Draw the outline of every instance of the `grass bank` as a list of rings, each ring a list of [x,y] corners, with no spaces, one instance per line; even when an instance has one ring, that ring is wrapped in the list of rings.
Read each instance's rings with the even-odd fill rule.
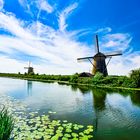
[[[104,77],[101,73],[97,73],[94,77],[80,77],[80,75],[79,74],[69,75],[52,75],[40,74],[42,75],[36,74],[22,74],[4,73],[0,73],[0,77],[5,77],[14,78],[30,80],[34,81],[47,82],[58,82],[64,84],[68,84],[85,85],[94,87],[105,88],[119,89],[134,90],[140,90],[140,74],[138,75],[131,73],[131,75],[130,77],[124,76],[110,76]]]

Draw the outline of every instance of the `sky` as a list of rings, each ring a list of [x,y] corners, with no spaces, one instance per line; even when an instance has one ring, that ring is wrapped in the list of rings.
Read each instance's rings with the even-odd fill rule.
[[[96,55],[95,54],[95,35],[98,34],[99,40],[100,51],[104,53],[112,53],[120,50],[124,55],[113,57],[108,65],[108,73],[111,75],[128,75],[132,69],[140,68],[140,29],[139,31],[140,23],[140,10],[139,6],[140,4],[139,0],[93,0],[0,0],[0,72],[18,73],[19,72],[23,73],[27,71],[23,68],[27,66],[29,61],[30,61],[36,73],[55,74],[73,74],[77,72],[79,73],[84,71],[91,72],[92,66],[88,61],[78,63],[76,58]],[[109,61],[106,58],[106,63]]]

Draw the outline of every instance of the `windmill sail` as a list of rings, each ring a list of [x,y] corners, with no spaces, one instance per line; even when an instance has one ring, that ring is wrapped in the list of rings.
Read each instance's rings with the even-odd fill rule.
[[[89,57],[77,58],[78,61],[90,59],[93,59],[94,57],[95,56],[90,56],[92,57]]]
[[[110,57],[115,56],[122,55],[122,52],[121,51],[117,51],[115,52],[107,53],[103,54],[107,57]]]
[[[98,53],[99,53],[99,46],[98,39],[98,35],[96,35],[95,38],[95,52]]]

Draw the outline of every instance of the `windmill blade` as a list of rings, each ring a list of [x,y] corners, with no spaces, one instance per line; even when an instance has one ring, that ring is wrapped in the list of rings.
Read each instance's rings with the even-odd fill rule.
[[[89,57],[77,58],[77,61],[82,61],[90,59],[93,59],[94,57],[95,56],[90,56],[92,57]]]
[[[105,53],[104,55],[107,57],[117,56],[122,55],[122,52],[121,51],[117,51],[117,52]]]
[[[95,38],[95,49],[96,53],[99,53],[99,46],[98,39],[98,35],[96,35]]]
[[[24,67],[24,69],[29,69],[29,67]]]
[[[78,58],[77,60],[78,62],[85,61],[89,61],[93,66],[94,68],[95,66],[92,61],[91,59],[94,59],[94,56],[91,57]]]

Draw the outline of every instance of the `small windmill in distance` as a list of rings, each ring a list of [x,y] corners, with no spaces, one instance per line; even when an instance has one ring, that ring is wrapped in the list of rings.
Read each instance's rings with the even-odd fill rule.
[[[34,69],[35,68],[31,67],[31,62],[29,60],[28,67],[25,67],[23,68],[28,70],[28,72],[26,73],[30,74],[34,74]]]
[[[122,53],[120,52],[114,52],[106,54],[105,53],[101,53],[99,49],[98,36],[97,34],[96,36],[96,46],[95,44],[96,54],[94,56],[88,57],[79,58],[77,59],[78,61],[81,60],[79,61],[89,60],[89,62],[93,65],[92,74],[93,75],[97,74],[96,73],[96,72],[100,72],[101,73],[105,76],[109,75],[108,74],[107,70],[107,66],[109,63],[113,55],[114,56],[122,55]],[[105,61],[107,57],[108,59],[109,57],[109,62],[108,60],[107,65]]]

